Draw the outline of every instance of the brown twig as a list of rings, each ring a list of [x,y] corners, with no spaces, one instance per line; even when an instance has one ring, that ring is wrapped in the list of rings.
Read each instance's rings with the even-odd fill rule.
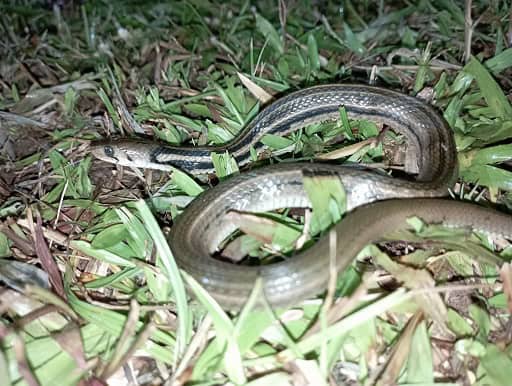
[[[175,371],[170,379],[165,384],[165,386],[173,386],[185,384],[189,379],[184,379],[190,374],[186,371],[190,366],[194,358],[196,353],[201,352],[201,347],[204,347],[208,339],[208,334],[212,324],[212,319],[207,315],[200,324],[195,334],[189,344]]]
[[[23,340],[18,334],[14,334],[14,337],[12,341],[13,345],[13,350],[16,360],[19,372],[23,378],[29,386],[39,386],[40,384],[32,372],[26,356],[25,349],[25,345]]]

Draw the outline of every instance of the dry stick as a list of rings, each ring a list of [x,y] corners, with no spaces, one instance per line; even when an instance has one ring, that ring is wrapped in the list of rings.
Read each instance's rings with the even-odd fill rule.
[[[129,360],[137,351],[141,347],[150,339],[153,334],[157,329],[153,321],[150,321],[139,334],[136,338],[135,341],[122,356],[118,362],[121,366]],[[111,377],[117,370],[116,368],[111,374],[107,374],[107,377]]]
[[[31,118],[27,117],[23,115],[1,111],[0,112],[0,127],[2,122],[3,122],[9,125],[30,126],[31,130],[36,130],[39,132],[43,132],[42,128],[43,129],[47,129],[50,127],[47,124]]]
[[[296,239],[295,246],[297,250],[298,250],[302,248],[306,242],[310,240],[310,226],[311,228],[312,215],[311,210],[306,210],[304,216],[304,226],[301,234],[297,240]]]
[[[471,45],[473,30],[472,22],[471,13],[472,0],[465,0],[465,13],[464,20],[465,24],[464,43],[464,62],[466,63],[470,61],[471,55]]]
[[[68,246],[68,237],[64,234],[57,231],[46,228],[43,228],[43,233],[44,237],[57,244],[66,247]],[[15,222],[20,226],[26,228],[32,231],[32,223],[27,219],[19,219]]]
[[[377,78],[378,68],[376,65],[372,65],[374,66],[371,66],[371,71],[369,76],[369,80],[368,80],[370,85],[375,85],[375,83]]]
[[[35,116],[40,113],[52,106],[52,105],[57,104],[59,103],[58,99],[57,99],[54,97],[47,102],[34,109],[29,113],[34,116]]]
[[[13,336],[12,344],[14,355],[16,359],[18,370],[27,384],[30,386],[39,386],[40,384],[32,372],[26,356],[25,349],[25,344],[22,337],[16,333]]]
[[[406,361],[411,349],[411,342],[413,338],[413,335],[419,325],[423,321],[424,316],[422,311],[416,311],[408,321],[404,329],[403,329],[397,342],[392,349],[388,358],[381,368],[377,370],[374,374],[370,376],[368,384],[376,384],[381,383],[385,385],[389,385],[396,384],[402,367]]]
[[[341,298],[329,311],[329,324],[332,324],[346,316],[354,310],[358,303],[365,295],[371,282],[375,282],[378,275],[377,273],[373,273],[370,278],[364,279],[355,292],[347,297]],[[484,289],[494,289],[502,285],[498,283],[491,284],[487,283],[477,283],[475,284],[457,284],[415,289],[409,291],[410,295],[429,293],[443,293],[464,291]],[[320,331],[320,325],[318,320],[308,331],[302,338],[306,338],[311,336]]]
[[[64,328],[57,332],[52,333],[51,336],[58,344],[62,350],[71,356],[79,369],[85,372],[88,371],[89,364],[85,356],[85,351],[81,337],[78,323],[69,323]]]
[[[0,231],[6,235],[14,245],[22,251],[25,255],[32,256],[35,252],[35,248],[33,242],[22,237],[17,234],[10,228],[6,222],[2,222],[0,225]]]
[[[106,309],[112,310],[127,311],[132,308],[127,304],[113,304],[95,300],[90,297],[87,292],[83,292],[84,299],[89,303],[100,307]],[[177,307],[172,303],[165,303],[163,304],[156,304],[140,305],[141,312],[159,311],[161,310],[175,312]]]
[[[47,304],[32,311],[24,315],[21,319],[16,320],[15,324],[18,329],[20,329],[26,326],[32,322],[48,314],[61,311],[56,305],[51,304]]]
[[[489,284],[491,283],[479,283],[475,284],[467,284],[445,285],[433,287],[413,289],[409,291],[411,295],[426,293],[436,292],[440,293],[447,292],[447,293],[452,292],[464,291],[482,289],[493,289],[502,285],[499,283]]]
[[[116,348],[113,355],[106,366],[99,375],[99,378],[105,380],[115,373],[120,366],[125,362],[124,356],[128,350],[129,345],[129,341],[133,335],[135,335],[140,314],[140,305],[132,298],[131,307],[127,319],[120,337],[118,339]]]
[[[165,383],[165,386],[172,386],[179,385],[183,384],[182,375],[189,366],[193,359],[195,354],[200,351],[199,349],[204,345],[208,338],[208,333],[212,324],[212,319],[207,315],[203,320],[199,326],[196,333],[189,344],[185,352],[174,373],[170,379]]]
[[[342,298],[330,308],[328,313],[327,320],[329,325],[335,323],[336,321],[341,319],[351,312],[362,298],[367,294],[368,287],[370,281],[376,281],[376,274],[372,279],[362,280],[362,284],[358,286],[354,293],[353,293],[347,297]],[[319,332],[321,327],[318,319],[309,329],[303,338],[309,337]]]

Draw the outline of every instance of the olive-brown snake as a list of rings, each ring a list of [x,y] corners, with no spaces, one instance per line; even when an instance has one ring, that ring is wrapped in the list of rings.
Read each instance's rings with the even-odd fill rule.
[[[272,306],[288,306],[326,290],[329,272],[329,249],[328,238],[324,237],[311,247],[282,262],[265,266],[240,266],[211,258],[220,243],[237,228],[226,215],[229,211],[254,212],[266,211],[287,207],[310,207],[310,202],[302,184],[303,176],[332,176],[341,180],[347,195],[347,208],[350,213],[335,228],[338,249],[336,255],[337,269],[341,270],[351,263],[359,250],[368,243],[379,240],[386,232],[407,227],[407,217],[418,216],[428,223],[441,223],[448,226],[462,227],[512,239],[512,216],[472,204],[431,198],[445,196],[457,177],[457,156],[452,132],[442,117],[430,106],[413,97],[385,89],[361,85],[323,85],[298,91],[278,100],[266,108],[232,141],[221,147],[183,147],[125,140],[100,142],[92,146],[92,153],[102,160],[128,166],[169,170],[176,167],[192,174],[213,172],[211,153],[228,151],[241,166],[250,163],[252,147],[257,153],[264,148],[260,138],[266,133],[284,135],[305,125],[338,118],[340,106],[344,106],[350,118],[374,120],[389,126],[407,138],[407,163],[417,170],[415,179],[392,178],[387,175],[363,169],[324,164],[302,163],[284,163],[249,171],[228,179],[197,197],[178,218],[171,231],[169,244],[180,267],[192,275],[225,309],[238,309],[244,304],[254,285],[256,278],[261,277],[266,298]]]

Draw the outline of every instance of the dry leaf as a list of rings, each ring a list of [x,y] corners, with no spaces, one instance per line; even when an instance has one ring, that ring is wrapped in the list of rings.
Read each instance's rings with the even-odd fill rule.
[[[67,352],[75,361],[78,367],[83,370],[87,370],[87,362],[85,354],[79,327],[74,323],[70,323],[63,329],[57,333],[51,335],[57,342],[63,350]]]
[[[419,323],[423,320],[423,314],[421,311],[417,311],[408,322],[394,348],[392,353],[380,378],[383,385],[395,385],[401,370],[408,357],[413,336]]]
[[[378,263],[398,280],[404,283],[404,286],[413,290],[415,289],[422,290],[435,287],[435,281],[426,269],[416,269],[397,263],[392,260],[385,254],[380,254],[377,259]],[[416,302],[421,308],[430,318],[438,323],[440,327],[445,327],[447,311],[446,306],[440,294],[434,291],[430,292],[422,291],[415,295]]]
[[[226,214],[226,219],[234,224],[243,232],[266,244],[272,243],[273,237],[277,223],[267,218],[262,217],[247,213],[243,213],[234,211],[231,211]]]
[[[61,275],[57,265],[46,243],[43,233],[41,218],[38,213],[37,217],[37,221],[34,227],[34,241],[36,249],[36,253],[41,262],[41,265],[48,275],[51,284],[57,294],[64,299],[66,298]]]
[[[335,150],[330,152],[318,155],[316,158],[322,160],[328,160],[337,159],[350,156],[352,155],[361,149],[366,146],[370,146],[372,149],[376,146],[378,141],[377,138],[369,138],[369,139],[350,145]]]
[[[267,103],[273,99],[272,95],[266,92],[266,91],[240,72],[237,72],[238,75],[241,81],[244,85],[255,98],[263,104]]]
[[[325,379],[323,377],[317,362],[314,360],[309,360],[297,359],[287,363],[285,366],[286,370],[290,371],[293,379],[293,386],[319,386],[326,385]]]

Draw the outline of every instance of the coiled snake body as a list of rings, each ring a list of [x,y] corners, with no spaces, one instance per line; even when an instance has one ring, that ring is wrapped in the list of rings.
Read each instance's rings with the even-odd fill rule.
[[[456,151],[452,132],[442,117],[431,107],[415,98],[390,90],[362,85],[326,85],[303,89],[278,100],[266,108],[232,141],[221,147],[183,147],[125,140],[93,144],[91,152],[99,159],[127,166],[169,170],[176,167],[192,174],[202,174],[214,171],[210,153],[228,151],[241,166],[250,162],[252,146],[258,153],[265,148],[260,139],[265,133],[283,135],[306,125],[338,118],[340,106],[344,106],[350,118],[374,120],[387,125],[407,138],[406,166],[416,172],[416,180],[400,179],[370,171],[334,165],[306,163],[284,163],[261,168],[232,177],[197,197],[178,218],[169,235],[170,246],[180,267],[196,278],[225,309],[239,309],[246,301],[257,278],[261,278],[266,299],[272,306],[288,306],[326,290],[329,274],[329,240],[325,236],[310,248],[283,262],[265,266],[239,266],[211,258],[220,242],[237,229],[226,214],[230,211],[256,212],[288,207],[311,207],[302,183],[304,175],[332,175],[340,179],[346,191],[347,208],[350,212],[334,229],[337,236],[336,266],[339,271],[345,269],[365,245],[377,240],[390,231],[405,228],[407,217],[418,216],[428,223],[441,223],[448,226],[462,227],[512,239],[512,216],[472,204],[432,198],[444,196],[457,177]]]

